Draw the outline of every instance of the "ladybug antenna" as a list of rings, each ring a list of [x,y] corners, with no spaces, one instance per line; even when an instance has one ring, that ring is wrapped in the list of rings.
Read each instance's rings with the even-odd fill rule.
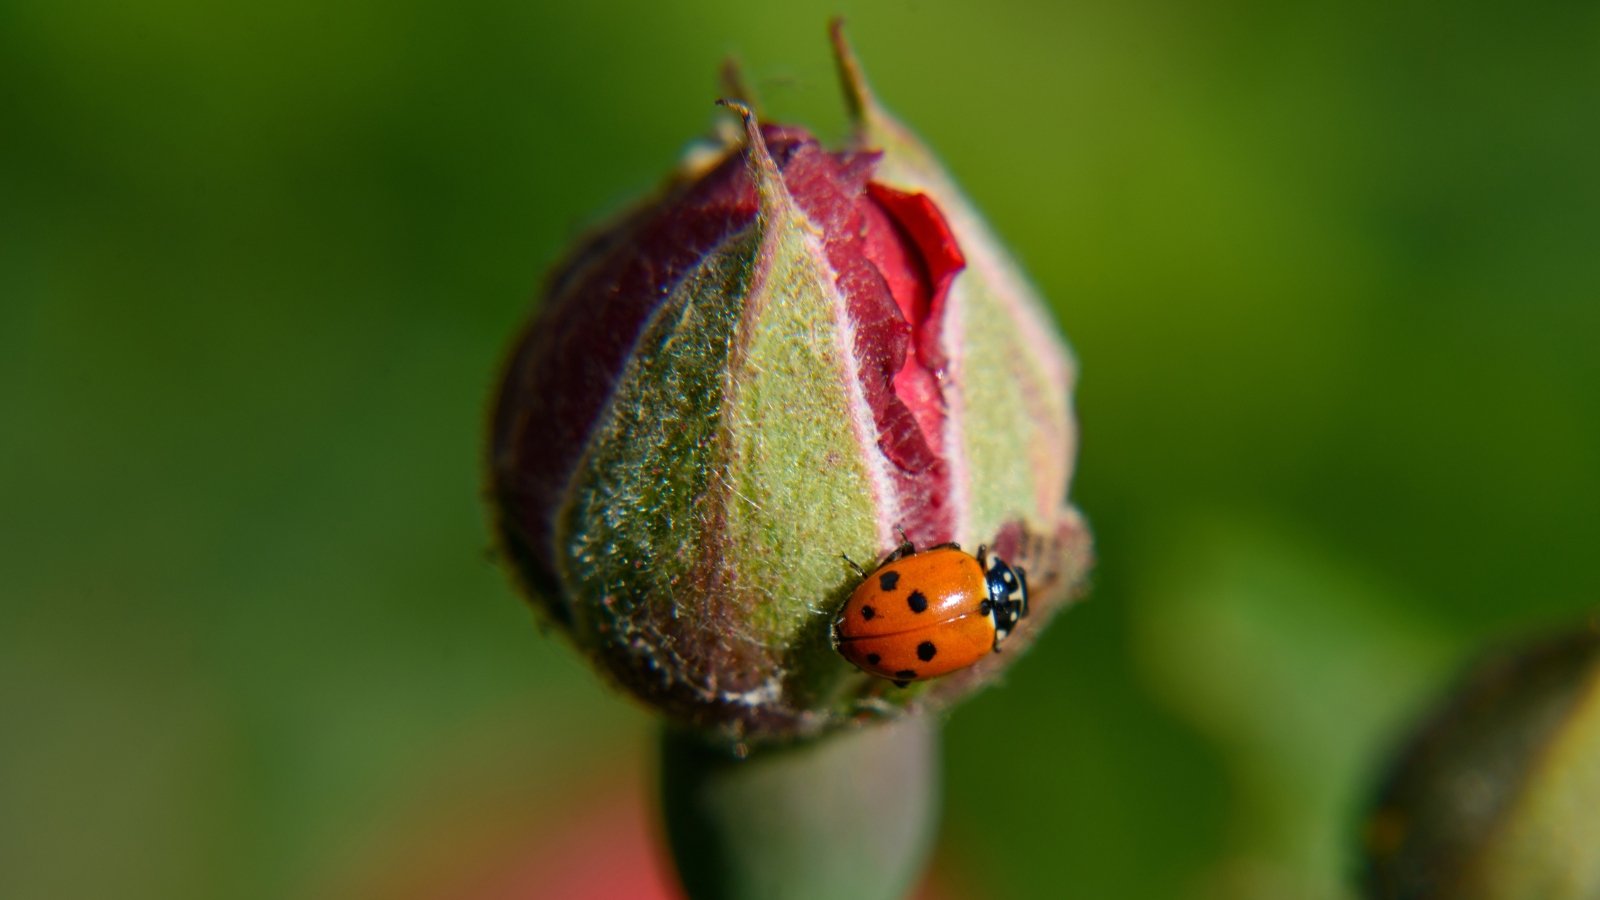
[[[905,549],[908,553],[912,552],[913,544],[902,525],[897,525],[896,530],[901,539],[900,548]]]

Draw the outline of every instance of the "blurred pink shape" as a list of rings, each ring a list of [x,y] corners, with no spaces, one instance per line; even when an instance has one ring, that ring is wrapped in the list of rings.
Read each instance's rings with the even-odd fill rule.
[[[474,790],[455,795],[454,802],[427,803],[428,825],[399,826],[404,836],[376,854],[354,874],[354,885],[330,893],[339,900],[683,900],[684,895],[677,883],[657,817],[654,788],[640,778],[641,761],[624,755],[599,768],[611,775],[603,779],[584,779],[552,794],[542,792],[536,799],[513,789],[493,798]],[[964,881],[948,870],[949,860],[936,860],[931,875],[910,895],[917,900],[952,900],[977,895],[958,886]]]

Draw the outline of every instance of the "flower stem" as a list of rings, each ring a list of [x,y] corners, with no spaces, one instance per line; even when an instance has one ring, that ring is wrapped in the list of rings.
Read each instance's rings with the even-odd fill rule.
[[[904,896],[921,873],[938,816],[938,755],[936,727],[922,716],[912,716],[896,722],[790,746],[757,749],[745,760],[683,731],[666,729],[661,740],[661,796],[671,851],[684,888],[692,900],[748,900],[752,898],[893,900]]]

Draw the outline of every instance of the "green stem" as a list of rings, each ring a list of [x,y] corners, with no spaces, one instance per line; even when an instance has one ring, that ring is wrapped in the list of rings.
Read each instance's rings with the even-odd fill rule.
[[[692,900],[822,900],[893,900],[904,896],[921,873],[938,816],[938,756],[936,727],[922,717],[914,717],[795,746],[759,749],[743,760],[686,732],[666,730],[661,741],[661,793],[669,842],[683,886]]]

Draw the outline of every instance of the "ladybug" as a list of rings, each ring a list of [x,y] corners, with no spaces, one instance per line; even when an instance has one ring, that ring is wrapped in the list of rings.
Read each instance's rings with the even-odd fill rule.
[[[837,616],[832,629],[834,647],[850,662],[866,672],[890,680],[903,687],[912,681],[929,679],[972,665],[989,652],[997,652],[1029,607],[1024,569],[1012,567],[980,545],[976,558],[952,542],[917,551],[907,539],[869,575],[845,558],[863,579]]]

